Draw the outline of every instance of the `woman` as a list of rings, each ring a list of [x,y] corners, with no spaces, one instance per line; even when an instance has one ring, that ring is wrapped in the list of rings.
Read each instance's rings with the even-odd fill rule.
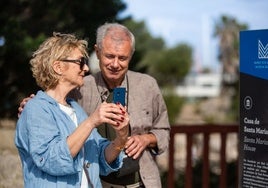
[[[15,143],[18,149],[22,163],[25,187],[50,187],[101,187],[99,175],[106,175],[119,169],[122,165],[123,152],[121,151],[127,139],[128,134],[129,118],[125,108],[119,104],[106,103],[102,103],[89,118],[84,111],[74,100],[67,98],[67,94],[73,89],[83,85],[83,78],[89,70],[87,63],[88,58],[86,41],[77,39],[74,35],[66,34],[54,33],[52,37],[48,38],[33,55],[33,57],[30,61],[32,73],[37,83],[43,90],[38,91],[35,97],[27,103],[17,123],[15,138]],[[116,132],[116,138],[111,142],[99,135],[95,128],[102,123],[106,123],[112,126]]]

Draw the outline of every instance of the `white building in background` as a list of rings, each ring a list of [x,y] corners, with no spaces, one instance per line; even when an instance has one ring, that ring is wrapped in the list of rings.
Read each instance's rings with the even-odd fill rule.
[[[185,78],[185,80],[183,84],[176,87],[176,92],[179,96],[193,98],[206,98],[217,97],[220,95],[221,85],[221,74],[213,73],[201,73],[199,74],[191,74]]]

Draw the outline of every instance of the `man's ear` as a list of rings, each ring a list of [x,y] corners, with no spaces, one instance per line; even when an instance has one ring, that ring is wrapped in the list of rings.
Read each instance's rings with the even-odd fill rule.
[[[52,63],[52,67],[55,72],[60,75],[62,75],[62,65],[60,61],[55,61]]]
[[[95,44],[94,47],[97,58],[100,59],[100,53],[99,55],[100,52],[99,47],[98,49],[97,44]]]

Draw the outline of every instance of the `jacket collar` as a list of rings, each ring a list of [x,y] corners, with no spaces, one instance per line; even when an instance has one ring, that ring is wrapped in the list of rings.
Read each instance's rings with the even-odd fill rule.
[[[98,91],[99,91],[102,101],[105,101],[108,97],[110,93],[110,92],[106,83],[103,77],[101,72],[99,72],[101,71],[97,72],[95,77]],[[126,88],[126,92],[129,92],[127,91],[128,85],[127,72],[122,83],[120,87],[124,87]]]

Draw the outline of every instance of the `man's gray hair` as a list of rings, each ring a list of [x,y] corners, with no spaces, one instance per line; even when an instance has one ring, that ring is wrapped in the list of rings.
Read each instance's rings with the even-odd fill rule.
[[[135,38],[132,32],[130,32],[128,28],[123,25],[122,25],[118,23],[106,23],[102,25],[97,29],[96,38],[96,44],[97,46],[101,51],[102,47],[102,42],[104,37],[109,33],[119,29],[120,30],[122,31],[130,38],[131,42],[132,50],[132,54],[134,53],[135,49]]]

